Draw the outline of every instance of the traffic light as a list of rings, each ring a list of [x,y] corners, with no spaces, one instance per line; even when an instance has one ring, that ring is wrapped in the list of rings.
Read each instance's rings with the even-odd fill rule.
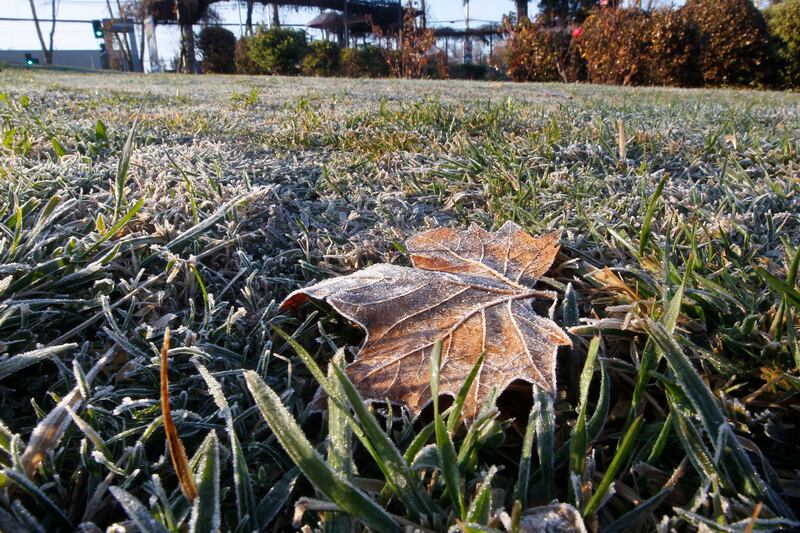
[[[39,62],[38,58],[34,58],[30,53],[26,53],[25,56],[25,62],[26,66],[31,67],[31,66],[39,64]]]
[[[101,20],[93,20],[92,23],[93,28],[94,36],[99,39],[104,38],[104,31]]]

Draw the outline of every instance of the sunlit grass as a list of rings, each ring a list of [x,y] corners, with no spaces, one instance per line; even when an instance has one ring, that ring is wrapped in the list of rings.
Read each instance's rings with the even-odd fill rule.
[[[800,266],[800,96],[793,94],[476,83],[216,77],[78,75],[3,69],[0,80],[0,303],[0,527],[53,530],[130,521],[145,531],[283,530],[304,525],[348,532],[355,523],[383,531],[413,527],[441,531],[454,524],[472,531],[525,529],[551,500],[570,504],[592,530],[707,528],[727,532],[797,526],[800,443],[795,436],[800,369],[798,270]],[[310,307],[297,317],[278,314],[276,303],[297,286],[381,261],[407,263],[403,240],[434,225],[497,227],[511,218],[535,234],[562,229],[562,252],[544,283],[562,296],[556,307],[539,307],[573,334],[574,348],[559,354],[558,395],[517,387],[494,404],[491,397],[475,423],[461,423],[459,401],[436,403],[417,419],[384,404],[364,405],[341,369],[360,343],[360,333],[325,308]],[[160,410],[159,355],[167,325],[173,332],[167,356],[171,411],[197,492],[192,502],[181,492],[167,446]]]

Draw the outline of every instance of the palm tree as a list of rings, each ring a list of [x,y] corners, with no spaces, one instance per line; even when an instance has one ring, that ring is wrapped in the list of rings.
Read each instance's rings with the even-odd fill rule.
[[[528,0],[515,0],[516,8],[517,20],[522,22],[523,18],[528,19]]]

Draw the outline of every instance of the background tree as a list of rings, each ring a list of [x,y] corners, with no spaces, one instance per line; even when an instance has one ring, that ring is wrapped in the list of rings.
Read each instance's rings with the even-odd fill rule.
[[[521,21],[524,19],[528,18],[528,4],[529,0],[515,0],[516,7],[517,21]]]
[[[583,21],[588,15],[592,8],[600,5],[600,0],[540,0],[539,5],[542,21],[548,25],[566,25],[571,23]],[[617,4],[616,0],[610,0],[609,4]]]
[[[145,28],[145,20],[149,14],[148,4],[147,0],[124,0],[122,6],[122,12],[127,16],[132,17],[139,26],[139,32],[138,53],[142,67],[142,71],[144,68],[144,59],[146,35]]]
[[[179,72],[186,73],[196,73],[196,59],[194,35],[192,24],[197,15],[197,0],[175,0],[175,5],[177,16],[177,21],[180,28],[180,48],[179,63],[177,67]]]
[[[113,33],[113,38],[117,43],[117,48],[121,51],[125,61],[126,69],[132,71],[133,69],[133,63],[132,56],[128,40],[124,37],[124,33],[122,37],[116,32]],[[126,18],[126,13],[119,1],[119,0],[116,1],[118,11],[116,16],[113,10],[112,5],[110,0],[106,0],[106,4],[110,19],[122,18]]]
[[[52,23],[49,35],[49,46],[46,45],[44,40],[39,21],[35,7],[34,0],[29,0],[33,18],[40,43],[45,61],[46,64],[52,64],[53,52],[54,35],[56,24],[56,0],[51,0],[51,7]]]
[[[254,8],[254,0],[246,0],[246,15],[245,28],[247,35],[252,35],[253,33],[252,16]]]
[[[198,45],[203,55],[202,65],[203,71],[209,73],[231,73],[235,72],[234,56],[236,44],[236,38],[234,33],[220,26],[207,26],[199,33],[198,40]]]

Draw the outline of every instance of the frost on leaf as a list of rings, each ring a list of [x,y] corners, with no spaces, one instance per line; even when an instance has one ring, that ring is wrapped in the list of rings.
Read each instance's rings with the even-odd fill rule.
[[[481,353],[485,352],[485,362],[464,405],[464,416],[472,419],[493,387],[501,392],[513,381],[519,379],[534,383],[551,392],[555,392],[555,364],[558,347],[571,344],[569,337],[550,319],[537,315],[531,308],[532,300],[553,295],[531,287],[549,269],[559,249],[557,232],[534,239],[511,221],[494,233],[474,225],[464,232],[445,228],[426,231],[406,241],[415,268],[378,264],[346,276],[326,280],[290,294],[280,307],[289,311],[311,298],[327,301],[336,311],[361,326],[366,332],[366,338],[354,362],[348,366],[347,373],[365,398],[376,400],[388,399],[405,404],[412,413],[417,413],[431,398],[429,387],[429,358],[432,346],[440,338],[443,342],[440,378],[440,394],[456,394]]]

